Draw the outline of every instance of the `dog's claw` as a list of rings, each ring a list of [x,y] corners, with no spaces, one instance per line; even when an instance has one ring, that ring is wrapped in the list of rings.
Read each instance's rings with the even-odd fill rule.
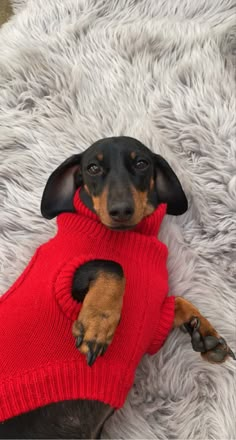
[[[76,338],[76,347],[78,350],[81,345],[83,341],[83,336],[80,336]]]
[[[104,345],[101,352],[101,356],[102,356],[106,353],[108,346],[108,344],[104,344]]]
[[[231,357],[234,360],[236,360],[236,357],[233,351],[228,347],[226,342],[224,338],[221,337],[218,342],[226,347],[227,353],[227,355]]]
[[[200,318],[193,316],[189,322],[190,323],[185,323],[184,326],[188,333],[190,334],[191,338],[192,346],[194,350],[194,351],[203,353],[204,352],[206,351],[205,347],[204,342],[198,330],[199,330],[200,326]]]
[[[218,340],[218,343],[223,345],[227,345],[225,339],[222,337],[221,336]]]
[[[98,342],[97,347],[94,354],[95,354],[96,358],[101,354],[102,349],[102,345],[103,344],[99,343]]]
[[[87,365],[91,367],[95,362],[98,357],[104,355],[109,345],[110,344],[98,342],[97,343],[95,339],[93,340],[88,341],[85,339],[84,328],[83,326],[80,322],[78,325],[77,323],[79,330],[79,334],[80,335],[75,338],[75,345],[78,350],[80,350],[80,347],[84,345],[85,347],[85,351],[83,352],[86,356]]]
[[[182,326],[182,330],[185,332],[188,332],[192,337],[192,334],[196,332],[199,329],[200,325],[200,320],[199,318],[194,316],[194,317],[190,318],[192,319],[187,323],[186,323]]]
[[[90,348],[87,355],[87,364],[91,367],[93,364],[95,360],[94,358],[94,354]]]
[[[234,360],[236,360],[236,356],[233,351],[229,348],[228,351],[228,355]]]
[[[99,343],[97,345],[94,341],[92,342],[88,342],[87,344],[89,348],[89,350],[87,354],[87,364],[91,367],[94,363],[99,355],[102,355],[104,348],[104,346],[103,345]]]
[[[90,341],[86,342],[86,343],[88,347],[88,352],[86,356],[87,360],[87,364],[91,367],[95,361],[96,360],[95,351],[94,352],[95,345],[94,341]]]
[[[94,351],[90,343],[89,353],[88,351],[87,358],[87,364],[91,367],[94,363],[99,355],[102,356],[104,355],[108,347],[108,344],[103,344],[105,345],[100,344],[99,343]]]
[[[77,349],[79,349],[83,342],[84,336],[84,328],[82,324],[83,323],[78,323],[78,328],[79,332],[78,333],[80,334],[76,337],[75,344]]]

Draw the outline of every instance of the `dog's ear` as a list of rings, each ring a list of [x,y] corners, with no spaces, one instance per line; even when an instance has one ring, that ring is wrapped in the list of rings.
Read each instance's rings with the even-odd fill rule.
[[[163,157],[159,155],[155,154],[154,156],[156,188],[158,197],[158,203],[167,203],[167,214],[178,216],[186,212],[188,208],[188,202],[184,192],[180,183],[176,175],[172,169]]]
[[[48,219],[51,219],[63,212],[74,212],[73,199],[76,189],[83,184],[81,169],[80,165],[81,165],[82,154],[76,154],[66,160],[51,174],[46,184],[43,194],[41,204],[41,212],[43,216]]]

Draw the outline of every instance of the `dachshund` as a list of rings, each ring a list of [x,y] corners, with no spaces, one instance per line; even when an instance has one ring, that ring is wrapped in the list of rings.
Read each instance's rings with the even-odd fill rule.
[[[71,156],[58,167],[48,179],[42,198],[41,207],[42,214],[47,220],[66,212],[74,212],[73,198],[76,191],[80,187],[80,196],[83,203],[89,210],[97,215],[99,220],[106,228],[120,232],[134,229],[145,217],[151,215],[161,203],[167,204],[167,214],[176,216],[185,213],[188,207],[187,199],[177,176],[164,158],[154,153],[139,141],[130,137],[122,136],[102,139],[96,142],[82,153]],[[0,425],[0,438],[68,438],[99,438],[105,421],[113,414],[114,408],[102,402],[82,399],[64,401],[48,405],[8,420]],[[94,260],[86,263],[78,268],[74,275],[71,294],[76,301],[85,303],[72,329],[78,349],[86,356],[88,365],[94,364],[98,355],[107,348],[112,339],[104,331],[102,350],[98,350],[91,342],[91,328],[97,328],[99,317],[89,312],[96,306],[97,295],[102,298],[104,306],[109,302],[112,306],[112,318],[109,323],[109,334],[114,335],[119,322],[121,311],[116,299],[123,294],[124,284],[124,276],[123,269],[117,262],[105,260]],[[196,307],[184,298],[175,297],[175,315],[173,327],[181,328],[190,334],[193,349],[201,353],[202,357],[209,362],[220,363],[234,355],[224,340]],[[104,286],[104,282],[109,283],[109,294]]]

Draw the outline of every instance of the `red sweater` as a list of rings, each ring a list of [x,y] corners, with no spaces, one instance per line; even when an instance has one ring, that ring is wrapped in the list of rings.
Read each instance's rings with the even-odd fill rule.
[[[0,421],[51,403],[71,399],[88,399],[99,400],[116,408],[122,406],[133,383],[136,368],[145,353],[154,354],[160,349],[172,327],[174,316],[174,296],[167,298],[168,288],[168,277],[166,265],[167,255],[167,247],[156,238],[157,234],[166,211],[166,207],[163,203],[153,214],[143,220],[133,231],[119,232],[109,230],[100,223],[98,217],[89,210],[80,200],[78,191],[75,197],[76,213],[63,213],[57,217],[58,231],[55,237],[38,249],[23,273],[5,295],[0,298]],[[72,323],[77,317],[81,307],[71,296],[72,278],[77,267],[92,259],[109,259],[120,263],[124,270],[126,282],[121,321],[115,333],[114,338],[105,355],[98,358],[92,367],[87,366],[85,357],[75,348],[75,340],[71,331]]]

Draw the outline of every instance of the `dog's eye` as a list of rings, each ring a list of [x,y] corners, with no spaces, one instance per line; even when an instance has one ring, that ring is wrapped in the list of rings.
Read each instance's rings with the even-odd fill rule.
[[[134,166],[135,166],[136,169],[143,170],[147,168],[148,168],[149,164],[147,161],[142,159],[143,160],[138,160],[136,161]]]
[[[89,174],[94,176],[95,175],[101,175],[103,172],[103,170],[101,166],[94,164],[90,164],[87,168],[87,170]]]

